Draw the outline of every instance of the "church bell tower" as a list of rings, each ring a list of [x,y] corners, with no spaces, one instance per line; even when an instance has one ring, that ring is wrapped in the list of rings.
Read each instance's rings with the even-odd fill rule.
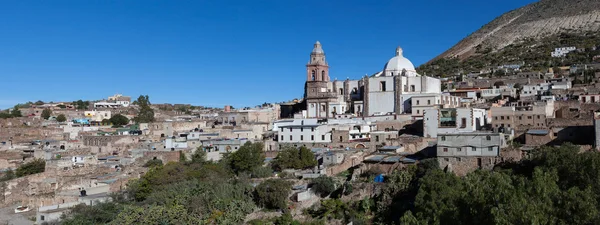
[[[330,81],[328,68],[329,69],[324,52],[321,44],[318,40],[314,45],[314,47],[310,55],[310,59],[308,64],[306,65],[307,69],[307,81]]]

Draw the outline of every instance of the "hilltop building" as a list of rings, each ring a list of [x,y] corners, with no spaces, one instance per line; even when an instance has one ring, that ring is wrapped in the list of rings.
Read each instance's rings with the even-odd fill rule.
[[[449,103],[442,102],[441,83],[439,79],[418,74],[412,62],[403,56],[403,48],[397,47],[395,55],[385,65],[383,70],[357,80],[351,80],[339,81],[330,79],[329,66],[321,43],[317,41],[314,45],[309,61],[306,67],[306,78],[304,99],[306,107],[301,116],[307,118],[334,118],[340,114],[354,114],[361,117],[408,114],[413,114],[413,104],[412,99],[416,97],[426,97],[430,104],[431,108]],[[422,117],[424,108],[414,115]],[[425,105],[419,105],[421,109]]]

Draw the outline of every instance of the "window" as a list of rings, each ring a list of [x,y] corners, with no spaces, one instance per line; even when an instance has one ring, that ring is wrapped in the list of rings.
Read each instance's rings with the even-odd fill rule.
[[[522,116],[519,116],[519,120],[522,120]]]
[[[311,135],[311,141],[314,141],[314,135]]]
[[[490,141],[491,140],[491,136],[487,135],[489,136],[486,136],[486,140]]]
[[[290,135],[290,141],[294,140],[293,139],[292,135]]]
[[[340,95],[343,95],[344,93],[344,92],[342,88],[340,88],[339,91],[340,91]]]
[[[494,120],[498,120],[498,117],[496,116],[495,115]]]
[[[462,158],[457,158],[457,161],[460,162],[462,161]]]
[[[531,119],[532,119],[532,116],[529,116],[526,118]]]
[[[448,152],[448,148],[443,148],[443,152]]]
[[[301,132],[303,132],[303,127],[301,127]]]
[[[476,151],[476,148],[474,147],[470,147],[471,149],[471,151]]]
[[[490,146],[489,148],[488,146],[488,151],[493,151],[494,149],[494,148]]]
[[[462,151],[462,148],[457,148],[457,151],[460,152]]]
[[[385,81],[381,81],[380,84],[380,91],[386,91],[386,82]]]
[[[379,142],[379,136],[375,136],[376,140],[376,142]]]
[[[339,136],[339,141],[342,142],[343,142],[343,136]]]
[[[292,132],[292,128],[289,128],[289,131]]]
[[[467,124],[467,119],[465,118],[461,118],[461,128],[466,128]]]
[[[312,75],[311,80],[314,81],[315,81],[315,75],[316,77],[315,72],[315,70],[312,70]]]
[[[303,135],[301,135],[300,138],[301,142],[303,139]]]
[[[325,135],[322,135],[322,140],[325,140]]]
[[[322,76],[322,81],[326,81],[326,77],[325,72],[323,69],[321,76]]]
[[[411,92],[415,92],[415,85],[412,85],[410,86]]]
[[[314,132],[314,127],[312,127],[311,130],[311,132]]]
[[[417,110],[417,114],[420,114],[420,110]]]
[[[45,220],[45,216],[43,215],[41,215],[40,218],[40,220],[44,221]]]
[[[443,135],[441,138],[442,141],[445,141],[446,139],[445,135],[444,137]]]
[[[541,116],[539,115],[537,115],[537,119],[540,119]]]
[[[501,116],[501,120],[504,120],[504,116]]]
[[[508,121],[510,118],[510,116],[505,117],[507,118]]]
[[[418,100],[416,100],[416,105],[419,105],[420,103],[420,101]]]
[[[430,105],[431,105],[431,100],[427,100],[427,104]]]

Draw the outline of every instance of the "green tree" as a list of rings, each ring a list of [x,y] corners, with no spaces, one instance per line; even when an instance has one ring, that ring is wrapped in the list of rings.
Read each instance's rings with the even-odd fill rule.
[[[50,118],[52,114],[52,110],[47,108],[48,109],[45,109],[42,111],[41,116],[42,118],[47,120],[48,119]]]
[[[206,160],[206,152],[201,148],[203,147],[198,147],[194,153],[191,157],[191,161],[194,163],[204,163]]]
[[[124,206],[120,204],[113,202],[107,202],[103,203],[98,203],[93,206],[89,206],[82,204],[76,206],[72,208],[66,213],[61,216],[61,224],[67,225],[90,224],[105,224],[110,222],[122,211]]]
[[[33,104],[40,106],[40,105],[44,105],[45,103],[43,101],[39,100],[37,101]]]
[[[121,114],[115,114],[117,115],[113,115],[110,119],[110,122],[115,126],[119,126],[127,125],[129,123],[129,119]]]
[[[83,110],[88,109],[90,103],[89,101],[77,100],[72,103],[72,106],[73,104],[75,108],[79,110]]]
[[[61,123],[66,121],[67,119],[65,115],[63,114],[59,114],[56,119],[57,119],[58,122],[62,122]]]
[[[315,179],[311,182],[312,188],[312,189],[315,193],[320,195],[322,197],[326,197],[336,190],[336,185],[334,180],[330,177],[324,176],[322,176]]]
[[[263,150],[263,144],[259,142],[255,143],[247,142],[236,151],[230,154],[227,157],[230,163],[232,170],[237,173],[242,172],[249,172],[258,167],[264,164],[265,157]]]
[[[275,170],[280,171],[284,169],[306,169],[311,168],[318,165],[318,163],[314,155],[310,150],[305,147],[297,148],[290,146],[286,146],[283,150],[279,152],[277,157],[271,162],[272,166]]]
[[[278,179],[270,179],[263,182],[256,187],[254,194],[255,201],[259,206],[270,209],[278,209],[282,210],[287,208],[287,199],[291,192],[291,183],[284,180]]]
[[[138,123],[145,123],[154,122],[155,118],[154,117],[154,111],[151,107],[151,104],[148,95],[142,96],[144,95],[140,95],[136,101],[133,104],[138,105],[139,109],[138,115],[134,118],[134,121]]]
[[[20,110],[18,109],[20,108],[15,107],[11,112],[11,116],[14,117],[22,117],[22,114]]]
[[[45,171],[45,164],[46,164],[45,160],[41,159],[36,159],[28,163],[26,163],[18,167],[16,171],[16,175],[17,177],[21,177],[33,174],[40,173]]]

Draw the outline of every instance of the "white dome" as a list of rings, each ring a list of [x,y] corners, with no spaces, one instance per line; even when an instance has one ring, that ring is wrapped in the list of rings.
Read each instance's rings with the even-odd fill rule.
[[[390,59],[386,64],[384,68],[384,71],[386,75],[393,72],[393,75],[399,74],[404,70],[411,74],[415,72],[415,68],[411,61],[406,58],[402,55],[402,50],[399,46],[396,50],[396,56]]]

